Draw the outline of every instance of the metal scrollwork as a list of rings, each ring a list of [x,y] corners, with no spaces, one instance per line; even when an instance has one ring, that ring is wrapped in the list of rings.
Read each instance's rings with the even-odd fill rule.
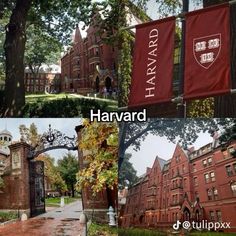
[[[40,138],[40,140],[36,146],[31,148],[30,152],[29,153],[29,158],[33,158],[44,152],[56,149],[62,149],[73,150],[77,150],[77,140],[76,136],[72,137],[69,137],[62,133],[62,132],[55,129],[52,129],[51,125],[49,125],[49,130],[43,134]]]

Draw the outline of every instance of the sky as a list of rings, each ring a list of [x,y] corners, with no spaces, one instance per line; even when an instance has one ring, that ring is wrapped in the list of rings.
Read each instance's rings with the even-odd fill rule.
[[[158,5],[157,1],[159,0],[150,0],[147,5],[148,11],[147,9],[147,13],[153,20],[157,20],[159,18],[158,9]],[[192,0],[190,0],[189,3],[190,3],[189,6],[189,11],[192,11],[202,7],[202,5],[201,4],[197,6],[198,5],[194,4]],[[195,1],[196,3],[196,0]]]
[[[130,161],[133,165],[135,170],[137,171],[137,175],[139,176],[145,173],[147,167],[152,167],[153,164],[156,157],[157,156],[163,159],[167,160],[171,158],[173,154],[176,144],[174,144],[168,141],[165,137],[160,137],[149,134],[146,138],[141,144],[140,151],[134,151],[133,148],[129,148],[126,152],[132,154]],[[198,138],[194,144],[191,146],[194,146],[196,150],[197,149],[209,143],[213,140],[209,133],[200,133]]]
[[[56,129],[60,131],[70,137],[76,136],[75,127],[81,124],[82,120],[79,118],[47,118],[1,118],[0,121],[0,131],[6,129],[12,133],[13,137],[13,141],[19,141],[20,139],[19,126],[22,124],[26,125],[26,127],[29,127],[31,123],[33,123],[37,126],[38,130],[38,133],[41,134],[47,131],[48,131],[49,125],[50,123],[52,129]],[[47,152],[47,154],[48,154],[54,158],[57,163],[57,160],[62,158],[62,156],[69,152],[65,149],[57,149],[59,150],[55,150]],[[77,153],[73,151],[73,152],[76,156]]]

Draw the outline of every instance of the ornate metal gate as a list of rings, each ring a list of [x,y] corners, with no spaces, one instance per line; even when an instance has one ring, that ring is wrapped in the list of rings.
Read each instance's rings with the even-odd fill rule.
[[[57,130],[51,128],[51,125],[49,125],[49,130],[42,135],[37,145],[31,148],[28,156],[29,162],[30,189],[30,197],[31,217],[41,214],[45,212],[45,200],[44,177],[44,165],[43,161],[36,161],[33,159],[40,154],[51,150],[58,149],[77,150],[77,137],[69,137]]]
[[[45,199],[44,180],[44,162],[42,161],[38,161],[30,160],[29,162],[30,182],[30,197],[31,217],[32,217],[36,216],[45,212]]]

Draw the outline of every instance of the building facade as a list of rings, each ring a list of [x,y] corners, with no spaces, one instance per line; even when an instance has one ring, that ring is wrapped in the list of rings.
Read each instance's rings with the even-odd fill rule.
[[[101,36],[101,30],[95,22],[90,24],[89,28],[87,30],[87,36],[84,38],[82,37],[81,30],[78,25],[75,30],[75,34],[72,47],[65,53],[61,60],[61,70],[62,78],[61,87],[62,91],[67,92],[74,92],[82,94],[93,93],[103,93],[105,88],[107,92],[111,92],[117,89],[117,73],[118,49],[113,46],[109,44],[105,43]]]
[[[35,74],[28,72],[26,72],[25,75],[25,91],[28,93],[39,93],[48,92],[46,93],[55,92],[60,92],[60,82],[61,84],[60,77],[60,73],[48,73],[42,72]]]
[[[121,226],[126,227],[136,226],[137,227],[151,227],[162,228],[171,227],[177,220],[182,221],[195,221],[199,222],[203,220],[210,222],[230,222],[232,232],[236,230],[236,220],[235,216],[236,210],[236,158],[232,154],[232,150],[236,149],[236,142],[233,142],[226,150],[222,150],[220,146],[215,143],[210,143],[195,151],[185,151],[177,144],[172,158],[166,161],[157,156],[151,169],[148,167],[146,172],[134,186],[129,191],[123,216]]]
[[[44,93],[42,92],[49,93],[53,93],[60,92],[61,86],[61,69],[59,65],[57,64],[51,64],[49,65],[43,64],[38,68],[32,68],[26,67],[25,70],[24,78],[25,90],[27,93]]]

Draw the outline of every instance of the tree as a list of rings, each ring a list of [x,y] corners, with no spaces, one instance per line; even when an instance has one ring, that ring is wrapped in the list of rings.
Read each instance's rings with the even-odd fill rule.
[[[118,167],[117,163],[118,159],[118,128],[116,123],[101,123],[95,122],[89,123],[87,119],[84,122],[84,127],[82,131],[82,137],[79,146],[83,153],[87,153],[83,158],[84,164],[86,161],[86,166],[80,169],[77,175],[77,189],[81,190],[82,188],[90,186],[95,196],[99,192],[105,189],[108,195],[110,190],[114,190],[117,186],[118,182]]]
[[[122,164],[121,168],[119,172],[119,189],[124,189],[125,187],[129,187],[133,185],[136,181],[137,183],[138,178],[136,174],[137,174],[137,172],[134,168],[131,162],[129,161],[132,155],[133,154],[127,153],[126,152],[124,160]]]
[[[187,145],[191,145],[198,137],[198,134],[200,131],[205,132],[212,132],[219,129],[224,129],[229,126],[233,123],[233,119],[171,119],[167,119],[161,118],[159,119],[151,119],[146,122],[124,122],[120,124],[119,141],[119,168],[120,168],[126,152],[127,148],[132,147],[136,150],[139,150],[141,143],[149,133],[160,136],[164,136],[173,143],[177,141],[185,148],[187,148]]]
[[[2,18],[6,11],[10,12],[8,23],[5,28],[6,37],[4,46],[6,66],[6,78],[4,102],[1,111],[2,116],[22,116],[22,109],[25,103],[24,76],[24,58],[26,38],[26,28],[31,24],[39,26],[41,30],[45,32],[62,42],[69,41],[71,33],[76,23],[81,20],[88,21],[88,18],[83,18],[88,15],[88,13],[92,11],[94,4],[91,0],[84,0],[80,1],[74,0],[59,0],[61,1],[53,0],[46,1],[44,0],[40,1],[32,0],[13,0],[9,1],[1,1],[0,12],[0,18]]]
[[[67,191],[67,187],[65,182],[62,178],[58,169],[54,164],[54,159],[48,155],[46,154],[40,154],[36,159],[36,160],[40,160],[44,162],[44,174],[45,176],[52,186],[53,189],[60,192],[61,193]]]
[[[219,141],[221,145],[223,150],[224,150],[230,145],[232,141],[236,140],[236,119],[234,119],[232,123],[232,124],[227,127],[225,127],[225,128],[220,137],[219,136]],[[236,152],[234,149],[234,154],[236,157]]]
[[[27,30],[27,35],[28,39],[26,43],[25,62],[25,66],[28,66],[29,69],[33,75],[34,80],[33,81],[33,92],[35,91],[36,81],[37,76],[41,67],[43,63],[48,64],[57,63],[59,58],[60,58],[61,46],[58,41],[54,39],[54,38],[37,28],[33,26],[29,26]]]
[[[78,163],[78,158],[74,155],[69,152],[68,154],[64,155],[62,160],[58,160],[58,169],[62,178],[65,182],[67,186],[68,190],[70,190],[72,194],[72,197],[74,197],[76,180],[76,175],[78,171],[79,164]]]
[[[6,72],[5,95],[2,110],[2,114],[5,116],[18,116],[22,114],[20,110],[24,105],[25,98],[24,87],[24,65],[23,63],[26,39],[25,34],[26,23],[29,10],[31,6],[32,0],[17,0],[11,14],[9,22],[6,27],[6,36],[4,46],[5,55],[6,63]],[[14,1],[3,1],[3,9],[10,7],[10,4],[14,5]]]
[[[5,61],[3,45],[4,45],[5,37],[4,33],[3,33],[5,29],[4,30],[4,25],[6,25],[8,17],[7,16],[7,12],[6,15],[2,16],[2,19],[0,16],[0,86],[5,83]]]
[[[38,133],[37,127],[33,122],[28,129],[25,125],[20,125],[19,127],[19,131],[21,136],[21,140],[24,141],[34,147],[38,144],[39,144],[40,140],[40,136],[41,137]]]

